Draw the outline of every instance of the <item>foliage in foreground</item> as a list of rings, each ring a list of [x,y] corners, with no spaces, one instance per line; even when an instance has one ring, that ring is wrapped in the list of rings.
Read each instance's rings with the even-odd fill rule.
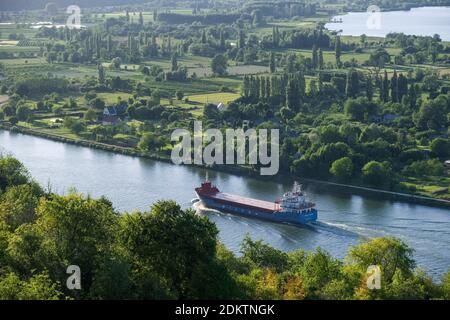
[[[154,204],[148,212],[117,213],[106,198],[94,199],[75,193],[62,196],[45,191],[32,180],[23,165],[13,157],[3,156],[0,160],[0,299],[413,299],[450,298],[450,272],[445,275],[441,284],[435,283],[415,266],[411,249],[397,238],[378,238],[351,248],[344,262],[334,258],[320,248],[313,252],[297,251],[285,253],[246,236],[241,247],[241,256],[235,255],[218,242],[218,231],[214,223],[190,210],[182,210],[174,201],[161,201]],[[367,290],[367,267],[374,264],[382,266],[381,290]],[[65,285],[67,277],[66,268],[70,265],[78,265],[81,269],[81,290],[68,290]]]

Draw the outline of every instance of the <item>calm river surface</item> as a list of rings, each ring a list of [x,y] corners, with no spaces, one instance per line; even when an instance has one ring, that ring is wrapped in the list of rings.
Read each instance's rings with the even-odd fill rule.
[[[319,214],[319,221],[310,227],[298,227],[248,219],[216,212],[205,213],[217,224],[220,231],[220,239],[229,248],[238,253],[241,240],[248,233],[253,239],[262,239],[277,248],[288,251],[300,248],[312,250],[319,246],[325,249],[334,256],[341,258],[345,256],[349,245],[353,245],[366,238],[393,235],[402,239],[415,249],[415,257],[419,266],[437,279],[450,268],[450,210],[385,200],[370,199],[356,195],[348,195],[331,192],[317,191],[313,185],[307,185],[306,190],[313,201],[317,203]],[[174,199],[184,207],[191,207],[191,199],[195,198],[194,188],[204,179],[206,171],[202,169],[176,165],[102,151],[0,130],[0,148],[12,154],[24,163],[38,182],[45,186],[51,184],[53,191],[60,193],[67,193],[69,187],[74,187],[79,191],[96,196],[106,195],[119,211],[130,211],[136,209],[147,210],[153,202],[162,199]],[[223,191],[234,193],[266,200],[274,200],[283,192],[291,188],[290,183],[282,184],[275,182],[268,182],[209,171],[209,178]]]
[[[363,12],[351,12],[347,14],[333,17],[338,20],[342,19],[342,23],[328,23],[324,26],[328,29],[336,31],[342,30],[342,35],[347,35],[358,36],[362,34],[369,36],[385,37],[389,32],[400,32],[411,35],[432,36],[435,34],[440,34],[442,40],[450,41],[450,7],[423,7],[419,8],[414,8],[409,11],[402,11],[380,12],[380,29],[373,28],[376,24],[369,22],[370,28],[366,25],[371,16],[371,13]]]

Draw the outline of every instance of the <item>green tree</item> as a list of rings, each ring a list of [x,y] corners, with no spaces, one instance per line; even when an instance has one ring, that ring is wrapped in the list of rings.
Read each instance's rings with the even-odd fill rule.
[[[25,166],[17,159],[10,156],[6,156],[0,155],[0,192],[5,191],[9,187],[21,185],[31,182],[31,178],[29,173]]]
[[[178,70],[177,54],[175,52],[172,56],[171,61],[171,71],[173,72]]]
[[[89,122],[95,121],[97,118],[97,114],[94,109],[90,108],[84,114],[84,120],[85,120]]]
[[[417,94],[416,85],[412,84],[409,86],[408,97],[409,95],[410,108],[413,110],[415,110],[417,105]]]
[[[442,282],[442,286],[443,298],[447,300],[450,300],[450,271],[444,275]]]
[[[398,82],[398,78],[396,70],[394,70],[394,73],[392,77],[390,82],[391,88],[390,87],[391,93],[391,99],[393,103],[399,102]]]
[[[318,69],[319,65],[318,50],[317,46],[315,44],[312,48],[312,68],[314,69]]]
[[[270,60],[269,65],[270,73],[275,73],[276,71],[276,65],[275,54],[276,53],[272,52],[270,54]]]
[[[337,36],[335,40],[335,51],[336,65],[339,69],[342,65],[341,59],[341,41],[339,36]]]
[[[243,30],[241,29],[239,29],[238,38],[238,42],[237,46],[239,49],[243,49],[245,46],[245,34]]]
[[[300,105],[301,104],[299,92],[298,84],[295,78],[290,78],[287,84],[286,91],[286,107],[294,111],[299,111]]]
[[[181,91],[176,91],[176,94],[175,92],[176,97],[178,100],[182,100],[184,96],[184,93]]]
[[[280,250],[275,249],[259,240],[260,241],[254,241],[247,235],[242,241],[240,250],[243,256],[243,259],[248,261],[256,267],[261,268],[271,268],[279,272],[284,270],[288,263],[288,255]]]
[[[219,45],[221,49],[225,49],[226,48],[226,44],[225,33],[223,29],[223,28],[220,29],[219,38]]]
[[[392,170],[388,162],[381,163],[376,161],[371,161],[366,163],[362,169],[362,175],[365,182],[371,185],[378,186],[382,186],[389,185],[392,178]]]
[[[345,102],[344,107],[345,114],[349,116],[352,120],[356,120],[361,122],[365,120],[370,116],[376,113],[378,107],[376,103],[368,101],[366,97],[360,97],[356,99],[349,99]]]
[[[227,63],[228,65],[227,59],[224,55],[220,54],[216,54],[212,60],[211,65],[212,70],[214,74],[221,76],[225,75],[227,70]]]
[[[369,64],[379,69],[384,68],[385,64],[390,62],[390,56],[388,52],[384,49],[380,48],[370,54],[369,60]]]
[[[275,48],[278,48],[279,46],[279,39],[280,41],[279,32],[279,28],[277,27],[273,27],[272,30],[272,43]]]
[[[324,69],[324,62],[323,53],[322,49],[319,48],[318,53],[318,69],[320,70]]]
[[[401,73],[400,73],[398,77],[398,86],[397,84],[398,90],[398,101],[401,102],[403,98],[404,97],[408,95],[408,81],[406,77]]]
[[[373,88],[373,84],[371,76],[370,75],[366,77],[366,96],[369,101],[372,101],[374,93]]]
[[[89,105],[96,109],[102,109],[104,108],[106,104],[105,103],[101,98],[97,97],[89,101]]]
[[[353,174],[353,165],[352,160],[348,157],[343,157],[333,162],[330,171],[331,174],[341,181],[347,181],[351,179]]]
[[[391,237],[386,238],[376,238],[369,241],[350,248],[347,258],[346,258],[348,262],[357,266],[361,272],[366,273],[367,268],[372,265],[377,265],[381,267],[382,281],[382,286],[391,282],[397,271],[401,271],[404,275],[411,276],[416,263],[412,258],[413,250],[399,239]]]
[[[159,150],[166,145],[166,141],[161,137],[149,132],[144,132],[146,133],[143,133],[139,142],[138,147],[143,150],[150,151]]]
[[[347,97],[350,97],[355,98],[359,93],[359,75],[357,71],[353,69],[352,69],[348,71],[347,76],[346,89],[346,93]]]
[[[47,273],[36,274],[26,281],[22,280],[14,273],[7,273],[7,274],[0,276],[0,300],[58,300],[64,297],[63,293],[58,288],[60,287],[59,283],[53,282]]]
[[[440,138],[435,138],[431,143],[431,149],[432,153],[439,157],[445,157],[450,156],[450,142],[448,139]]]
[[[438,130],[445,126],[447,122],[446,118],[448,105],[448,99],[443,95],[441,95],[432,100],[424,100],[421,105],[418,111],[413,115],[413,119],[416,126],[420,129],[426,130],[427,129]]]
[[[385,102],[389,101],[389,81],[387,73],[387,72],[385,69],[383,79],[381,83],[380,96],[382,101]]]
[[[103,261],[111,252],[118,226],[118,216],[114,211],[110,202],[104,199],[97,200],[74,193],[64,196],[53,195],[47,199],[41,199],[36,211],[38,217],[35,228],[36,232],[42,240],[41,245],[41,250],[46,253],[47,257],[44,261],[48,270],[60,283],[66,282],[67,276],[65,272],[68,265],[77,265],[81,268],[82,286],[82,292],[73,294],[85,295],[89,292],[92,282]]]
[[[16,116],[12,116],[9,118],[9,122],[12,123],[10,124],[14,126],[15,125],[19,122],[19,120]]]
[[[440,160],[436,159],[432,159],[430,160],[421,160],[412,162],[411,164],[407,166],[402,170],[402,174],[409,176],[422,177],[427,175],[434,176],[441,176],[444,174],[445,170],[444,166]]]
[[[201,42],[202,44],[206,44],[207,40],[206,32],[204,28],[202,31]]]
[[[21,105],[17,108],[16,115],[19,121],[27,121],[28,117],[30,116],[31,112],[30,108],[24,105]]]
[[[35,183],[28,184],[25,184],[9,187],[4,194],[1,195],[0,200],[0,220],[4,221],[10,230],[13,231],[23,224],[35,222],[36,216],[36,212],[35,212],[39,199],[43,194],[43,192],[39,186]]]
[[[302,284],[306,291],[306,297],[310,299],[320,299],[322,289],[328,285],[332,280],[340,278],[342,262],[330,256],[330,254],[319,248],[315,252],[309,253],[304,263],[301,268],[300,273],[303,279],[303,284]]]
[[[174,201],[160,201],[153,205],[150,212],[136,212],[123,218],[121,237],[132,257],[136,265],[143,266],[155,271],[164,281],[176,297],[181,298],[223,297],[226,293],[219,286],[224,285],[223,281],[233,281],[227,277],[227,271],[222,268],[215,258],[218,231],[212,222],[205,217],[200,217],[191,210],[183,211]],[[224,289],[230,286],[225,284]]]
[[[102,64],[98,64],[98,80],[100,84],[104,84],[105,83],[105,79],[106,75],[104,68]]]

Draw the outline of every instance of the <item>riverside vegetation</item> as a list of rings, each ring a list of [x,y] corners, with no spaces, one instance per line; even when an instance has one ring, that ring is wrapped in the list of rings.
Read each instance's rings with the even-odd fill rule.
[[[280,130],[280,173],[446,199],[450,199],[448,168],[443,164],[450,157],[449,126],[450,122],[449,63],[450,46],[437,35],[430,37],[389,34],[386,38],[344,37],[323,28],[332,14],[341,12],[348,3],[341,1],[336,5],[311,1],[292,3],[290,9],[275,3],[246,1],[242,8],[233,7],[233,1],[203,7],[195,2],[168,8],[157,8],[151,3],[119,7],[83,9],[83,29],[48,27],[32,28],[34,22],[51,20],[55,23],[65,23],[67,17],[64,11],[50,4],[43,10],[1,13],[0,38],[4,41],[0,47],[0,102],[2,127],[94,145],[110,145],[119,151],[168,159],[174,143],[168,139],[175,128],[192,129],[194,120],[202,120],[207,128],[241,127],[244,122],[255,128],[275,128]],[[257,166],[244,165],[239,168],[252,172],[260,171]],[[224,109],[215,107],[222,102]]]
[[[397,238],[376,238],[350,248],[344,260],[335,259],[320,248],[313,252],[298,250],[287,253],[277,250],[262,242],[245,238],[241,246],[241,255],[237,256],[225,248],[217,239],[218,231],[214,223],[190,209],[182,210],[174,201],[158,201],[146,212],[118,213],[107,198],[94,199],[74,191],[66,195],[58,195],[44,189],[32,179],[24,166],[12,156],[2,155],[0,159],[0,299],[450,299],[450,272],[444,275],[441,282],[435,282],[415,266],[412,249]],[[68,265],[78,265],[81,270],[81,290],[68,290],[66,284]],[[367,268],[371,265],[379,265],[382,273],[381,290],[367,289]]]

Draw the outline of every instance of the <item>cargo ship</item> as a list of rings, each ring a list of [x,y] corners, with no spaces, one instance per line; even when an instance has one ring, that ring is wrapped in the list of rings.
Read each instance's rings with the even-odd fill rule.
[[[202,183],[200,187],[195,188],[195,192],[200,200],[206,208],[214,209],[225,212],[242,216],[267,220],[276,222],[302,225],[317,220],[317,211],[314,203],[307,200],[305,195],[298,183],[294,183],[292,191],[286,192],[279,200],[272,202],[249,198],[222,192],[208,180],[207,180]]]

